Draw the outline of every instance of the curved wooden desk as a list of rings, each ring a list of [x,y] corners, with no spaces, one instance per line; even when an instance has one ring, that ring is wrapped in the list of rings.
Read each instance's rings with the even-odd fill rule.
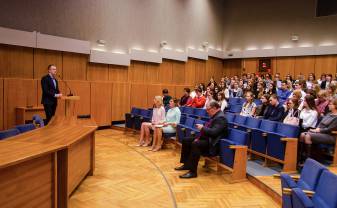
[[[93,175],[95,159],[95,131],[97,127],[91,120],[78,120],[73,117],[59,117],[55,116],[48,126],[25,133],[0,142],[0,201],[1,207],[61,207],[63,208],[68,206],[68,198],[75,189],[87,175]]]

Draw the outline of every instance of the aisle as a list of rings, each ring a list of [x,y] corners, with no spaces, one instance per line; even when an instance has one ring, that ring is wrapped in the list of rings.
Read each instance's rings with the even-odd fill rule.
[[[208,172],[200,166],[199,171],[199,177],[196,179],[182,180],[178,178],[180,173],[172,169],[179,164],[179,152],[172,151],[172,147],[158,152],[149,152],[146,147],[134,147],[137,141],[138,135],[132,133],[109,129],[96,132],[96,165],[95,176],[87,178],[73,195],[70,200],[70,207],[74,208],[85,207],[175,207],[251,207],[281,207],[269,197],[269,196],[249,182],[245,182],[236,184],[230,184],[225,181],[223,175],[218,175],[212,171]]]

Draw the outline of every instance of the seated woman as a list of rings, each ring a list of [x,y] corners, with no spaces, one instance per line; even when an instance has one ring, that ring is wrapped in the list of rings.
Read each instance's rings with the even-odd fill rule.
[[[316,109],[314,96],[310,95],[306,95],[303,102],[303,108],[301,111],[300,116],[300,120],[302,120],[302,123],[301,128],[305,131],[306,131],[312,128],[315,128],[317,123],[318,117],[318,113]]]
[[[319,114],[319,116],[323,116],[327,114],[329,110],[328,106],[329,102],[330,102],[328,98],[328,94],[326,90],[323,90],[319,91],[317,98],[315,101],[316,107]]]
[[[218,95],[218,102],[221,108],[221,111],[224,111],[228,106],[228,104],[225,98],[225,96],[224,92],[219,92]]]
[[[178,107],[177,108],[178,100],[174,99],[171,99],[169,102],[169,106],[170,108],[166,114],[166,118],[164,123],[163,121],[163,127],[156,127],[154,131],[154,135],[152,147],[152,148],[148,150],[152,151],[158,151],[161,149],[163,142],[162,134],[165,133],[175,133],[177,124],[180,122],[181,113]]]
[[[188,88],[184,88],[184,95],[181,97],[179,105],[182,106],[188,105],[187,104],[189,101],[190,103],[192,99],[190,95],[190,89]]]
[[[164,123],[165,119],[165,110],[163,106],[163,101],[162,96],[155,96],[154,101],[154,105],[151,123],[149,122],[143,122],[141,126],[140,138],[139,143],[137,146],[149,146],[150,142],[150,129],[154,129],[154,125],[160,124]]]
[[[298,99],[294,97],[291,99],[287,101],[286,107],[285,118],[283,119],[283,123],[290,124],[290,125],[294,125],[298,126],[299,124],[299,120],[300,110],[298,109],[299,107],[299,99]]]
[[[329,104],[329,109],[331,113],[323,117],[317,128],[311,129],[307,132],[302,133],[300,137],[300,140],[301,144],[305,143],[305,158],[302,159],[304,159],[311,156],[311,144],[329,144],[334,145],[336,141],[336,140],[335,136],[331,135],[332,131],[337,131],[337,98],[334,98]]]
[[[254,102],[254,97],[253,93],[249,91],[249,92],[246,93],[246,101],[243,105],[242,110],[240,114],[240,115],[245,116],[251,117],[255,116],[256,108],[257,107],[255,103]]]

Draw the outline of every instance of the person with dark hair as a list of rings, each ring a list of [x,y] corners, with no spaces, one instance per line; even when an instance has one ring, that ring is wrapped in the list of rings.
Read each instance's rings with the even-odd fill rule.
[[[264,115],[264,119],[270,120],[273,121],[282,121],[283,116],[285,112],[284,107],[279,102],[278,98],[276,94],[274,94],[269,97],[270,106],[267,110]]]
[[[332,135],[332,131],[337,131],[337,99],[333,99],[329,104],[329,109],[331,113],[323,117],[323,118],[316,128],[311,129],[307,132],[302,133],[300,137],[300,151],[298,152],[301,152],[301,145],[302,147],[305,143],[305,157],[300,161],[305,161],[306,158],[311,156],[311,145],[314,144],[326,144],[335,145],[336,141],[336,138]]]
[[[333,81],[333,77],[332,74],[328,74],[325,76],[325,80],[321,82],[321,89],[325,89],[329,87],[329,86],[332,82]]]
[[[163,103],[164,107],[168,106],[169,105],[169,101],[173,98],[169,95],[168,89],[164,89],[162,90],[163,98]]]
[[[179,101],[175,99],[171,99],[169,102],[169,109],[166,114],[164,123],[160,125],[155,125],[153,137],[153,144],[151,149],[149,150],[155,152],[160,150],[162,147],[163,141],[162,134],[165,133],[175,133],[177,124],[180,122],[181,113],[179,108],[177,106]]]
[[[223,111],[228,107],[228,104],[225,98],[225,96],[224,92],[219,92],[218,95],[218,102],[221,107],[220,106],[222,112]]]
[[[311,128],[315,128],[318,118],[318,114],[315,103],[315,98],[311,95],[306,95],[303,102],[303,109],[301,110],[300,117],[301,122],[302,120],[302,124],[301,126],[303,130],[307,130]]]
[[[260,82],[258,82],[256,87],[256,91],[254,93],[256,99],[260,99],[265,93],[264,92],[266,86],[264,82],[262,81]]]
[[[308,81],[307,79],[306,84],[307,89],[315,89],[313,87],[315,79],[315,74],[314,73],[310,73],[308,77]]]
[[[215,101],[212,101],[207,105],[206,110],[210,117],[210,121],[204,125],[196,124],[196,128],[200,130],[200,135],[196,138],[187,138],[182,141],[181,155],[180,162],[184,164],[179,167],[175,168],[175,170],[188,170],[188,172],[180,176],[180,178],[192,178],[197,177],[197,169],[199,160],[201,155],[209,155],[213,156],[217,154],[219,150],[219,140],[224,137],[226,137],[228,129],[227,124],[227,120],[223,112],[221,111],[219,103]]]
[[[276,87],[274,83],[273,82],[269,82],[267,88],[265,90],[265,94],[271,94],[269,95],[276,94]]]
[[[277,89],[281,88],[281,85],[282,81],[280,77],[280,73],[276,73],[274,77],[274,81]]]
[[[55,114],[55,113],[57,106],[57,98],[59,98],[63,95],[60,92],[58,82],[56,78],[57,70],[56,66],[54,65],[49,65],[48,68],[48,74],[41,78],[42,97],[41,104],[43,104],[46,116],[46,125],[48,124],[51,119]]]
[[[259,117],[264,117],[265,113],[269,110],[268,109],[270,106],[269,100],[270,96],[269,94],[265,94],[263,95],[262,95],[260,99],[262,103],[261,105],[257,106],[256,111],[256,115]]]
[[[203,108],[205,104],[206,100],[206,99],[202,94],[202,90],[199,88],[198,88],[194,91],[196,91],[196,96],[192,101],[192,102],[187,104],[186,106],[188,106],[198,108]]]
[[[287,81],[283,81],[281,82],[281,86],[277,91],[277,95],[281,101],[283,101],[287,100],[291,93],[288,89]]]
[[[286,104],[286,111],[284,115],[286,117],[283,119],[283,123],[294,125],[298,126],[299,125],[299,121],[300,109],[299,111],[300,100],[297,98],[293,97],[293,98],[288,100]]]
[[[321,86],[322,83],[325,82],[326,78],[326,74],[324,72],[322,75],[321,73],[320,79],[317,80],[318,84]]]
[[[188,88],[184,88],[184,95],[181,97],[179,105],[181,106],[185,106],[189,101],[190,103],[192,98],[190,96],[190,89]]]

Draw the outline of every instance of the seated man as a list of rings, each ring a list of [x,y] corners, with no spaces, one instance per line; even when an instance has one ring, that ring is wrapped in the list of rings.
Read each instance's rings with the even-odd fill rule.
[[[197,169],[199,160],[201,155],[216,155],[219,149],[219,140],[227,135],[227,120],[224,114],[221,110],[220,106],[217,102],[213,100],[206,105],[206,110],[210,117],[210,121],[205,124],[205,126],[198,124],[196,126],[200,131],[200,136],[196,138],[187,138],[182,141],[181,157],[180,162],[184,164],[179,167],[175,168],[175,170],[190,170],[185,174],[180,176],[180,178],[192,178],[197,177]]]
[[[202,94],[202,90],[199,88],[198,88],[194,91],[196,91],[196,95],[192,100],[191,102],[188,102],[186,106],[188,106],[198,108],[203,108],[205,104],[206,100],[206,99]]]
[[[264,119],[270,120],[273,121],[278,121],[282,122],[282,120],[284,116],[285,110],[283,106],[279,103],[277,95],[273,94],[274,95],[271,95],[269,99],[270,105],[270,106],[266,111],[264,115]]]
[[[277,91],[277,96],[278,96],[280,100],[284,101],[287,100],[291,93],[288,89],[287,82],[288,81],[282,81],[281,86]]]

